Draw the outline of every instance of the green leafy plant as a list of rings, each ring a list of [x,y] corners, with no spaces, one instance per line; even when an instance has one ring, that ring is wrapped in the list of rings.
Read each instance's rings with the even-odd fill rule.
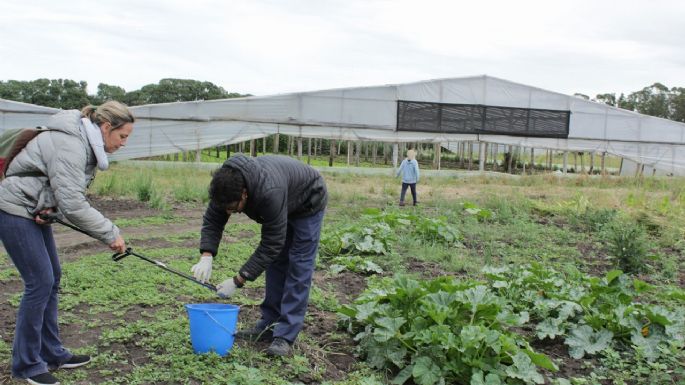
[[[461,237],[460,233],[456,227],[448,222],[447,216],[433,217],[429,217],[392,211],[384,211],[376,209],[365,209],[362,220],[371,223],[383,222],[397,232],[404,233],[417,233],[424,241],[445,243],[449,245],[458,243]],[[482,213],[488,212],[488,210],[483,210],[477,209]],[[487,217],[487,214],[482,215]]]
[[[354,304],[341,307],[339,311],[349,330],[353,332],[362,352],[370,366],[380,369],[390,369],[397,373],[392,383],[403,384],[411,378],[416,384],[425,385],[452,383],[511,383],[538,384],[545,382],[537,367],[541,367],[554,371],[557,367],[547,356],[534,352],[523,337],[509,330],[510,327],[520,326],[529,320],[526,312],[517,313],[489,288],[474,281],[461,281],[445,277],[427,281],[417,281],[407,277],[398,277],[392,280],[388,279],[377,280]]]
[[[330,262],[331,264],[329,269],[334,274],[338,274],[344,271],[346,271],[368,275],[373,274],[379,274],[383,273],[383,269],[377,264],[367,258],[356,255],[351,256],[342,256],[334,257]]]
[[[423,218],[417,221],[415,225],[415,230],[423,239],[428,241],[444,243],[449,245],[458,244],[461,238],[460,233],[456,227],[448,223],[447,222],[446,217],[440,217],[436,218]]]
[[[321,251],[324,256],[333,256],[353,253],[364,254],[386,254],[390,253],[391,243],[395,238],[395,234],[390,227],[385,222],[373,223],[357,224],[346,226],[343,229],[323,234],[321,238]]]
[[[355,227],[342,234],[340,239],[342,250],[346,252],[357,252],[363,254],[387,254],[390,250],[390,243],[395,237],[390,227],[384,223],[377,223],[364,226]]]
[[[571,330],[568,337],[566,339],[565,344],[569,346],[569,355],[576,359],[582,358],[586,353],[591,355],[607,349],[612,341],[613,335],[610,331],[603,329],[595,331],[589,325],[582,325]]]
[[[479,207],[471,202],[464,202],[462,205],[464,213],[468,215],[476,217],[478,220],[485,221],[492,219],[494,215],[492,211],[488,209],[484,209]]]
[[[578,358],[599,353],[615,345],[640,348],[643,355],[651,360],[658,360],[662,347],[672,344],[685,347],[685,337],[682,332],[685,328],[685,312],[681,309],[673,310],[660,305],[637,302],[636,297],[654,288],[639,280],[632,280],[620,270],[609,271],[603,278],[585,276],[580,273],[567,277],[541,264],[533,264],[526,266],[493,268],[487,266],[483,271],[490,281],[490,287],[506,299],[515,311],[528,311],[531,316],[530,320],[539,339],[560,337],[564,339],[572,357]]]

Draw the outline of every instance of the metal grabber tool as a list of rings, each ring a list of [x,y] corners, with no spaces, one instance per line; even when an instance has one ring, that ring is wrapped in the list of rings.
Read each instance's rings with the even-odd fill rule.
[[[133,252],[132,248],[128,247],[124,253],[115,253],[112,257],[112,261],[119,261],[127,256],[132,255],[155,265],[167,271],[201,285],[215,292],[217,291],[216,286],[209,283],[204,283],[191,276],[170,268],[163,263],[149,258],[143,255]]]
[[[215,292],[217,291],[216,286],[209,283],[204,283],[191,276],[170,268],[163,263],[149,258],[137,253],[133,252],[132,248],[128,247],[124,253],[116,253],[112,256],[112,260],[117,262],[126,257],[132,255],[155,265],[167,271],[201,285]],[[58,213],[50,213],[48,214],[40,214],[40,218],[51,223],[58,223],[89,236],[94,237],[89,233],[74,225],[67,223],[61,219],[61,215]]]

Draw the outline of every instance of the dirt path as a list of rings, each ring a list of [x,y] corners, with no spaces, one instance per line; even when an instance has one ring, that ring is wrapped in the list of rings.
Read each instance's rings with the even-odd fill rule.
[[[319,309],[313,303],[308,310],[315,322],[307,322],[304,331],[321,344],[297,343],[296,348],[314,362],[314,367],[324,367],[325,379],[340,380],[355,366],[357,359],[353,354],[354,344],[352,338],[341,338],[338,331],[336,314]],[[205,207],[200,204],[173,208],[170,213],[175,218],[168,223],[131,226],[122,226],[121,230],[125,239],[132,239],[128,244],[135,248],[167,247],[173,244],[180,245],[167,240],[171,236],[200,230]],[[132,366],[147,364],[150,360],[149,353],[142,347],[132,343],[115,343],[107,347],[98,346],[103,328],[97,327],[85,329],[67,327],[61,330],[61,337],[67,346],[86,346],[97,345],[103,354],[119,354]],[[77,259],[86,255],[110,251],[103,243],[56,223],[53,229],[61,261],[67,261]],[[165,213],[150,208],[140,202],[91,198],[91,204],[111,220],[157,217]],[[23,284],[18,275],[0,282],[0,338],[8,345],[12,344],[13,332],[16,316],[16,307],[10,303],[10,297],[22,292]],[[334,286],[340,303],[349,303],[366,287],[364,278],[353,274],[342,274],[332,277],[318,271],[313,279],[322,287]],[[246,320],[257,320],[259,312],[257,305],[242,306],[242,318]],[[9,379],[10,367],[8,362],[0,362],[0,384],[21,382]],[[246,288],[244,292],[257,303],[263,297],[263,289]],[[92,318],[86,305],[69,311],[74,317]],[[142,317],[140,309],[133,307],[124,315],[124,319],[138,320]],[[249,219],[244,214],[230,218],[230,223],[250,223]],[[197,248],[200,239],[188,239],[182,242],[183,247]],[[104,379],[95,371],[90,371],[88,382],[97,383]],[[119,316],[104,312],[96,315],[106,323]],[[126,372],[126,365],[119,362],[111,364],[109,369]],[[318,383],[309,374],[303,373],[298,378],[306,383]],[[5,267],[11,263],[8,258],[0,258],[0,266]],[[265,349],[266,345],[257,345],[255,349]],[[248,345],[239,340],[237,345]],[[228,236],[225,241],[231,241]]]
[[[199,205],[172,208],[171,213],[175,218],[172,223],[122,227],[121,231],[124,239],[159,238],[164,238],[170,235],[179,234],[200,230],[205,207]],[[58,249],[63,259],[69,259],[87,254],[108,251],[108,247],[99,241],[56,223],[53,227],[54,236]],[[142,218],[163,215],[162,211],[149,208],[145,203],[131,200],[116,200],[91,198],[91,204],[108,218],[114,220],[121,218]],[[241,221],[247,219],[239,217],[231,221]],[[4,247],[0,246],[0,253],[5,253]]]

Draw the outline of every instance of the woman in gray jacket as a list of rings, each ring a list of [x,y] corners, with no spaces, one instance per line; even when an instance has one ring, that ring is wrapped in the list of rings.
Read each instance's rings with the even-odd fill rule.
[[[107,153],[113,153],[125,144],[133,128],[134,118],[126,106],[118,102],[110,101],[98,107],[88,106],[81,111],[73,110],[59,112],[49,119],[46,131],[33,138],[12,161],[0,186],[0,239],[24,282],[24,294],[18,310],[12,354],[12,376],[27,379],[30,384],[58,384],[57,379],[47,370],[61,368],[75,368],[89,363],[91,357],[73,354],[62,345],[59,336],[57,316],[58,290],[61,274],[61,270],[51,226],[39,216],[58,211],[72,223],[85,230],[117,252],[124,252],[126,247],[117,227],[89,204],[86,198],[86,189],[94,177],[96,169],[104,170],[108,168]]]

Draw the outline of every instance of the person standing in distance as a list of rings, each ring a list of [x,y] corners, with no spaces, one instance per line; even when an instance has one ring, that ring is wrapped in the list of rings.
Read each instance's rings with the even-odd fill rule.
[[[416,159],[416,151],[411,148],[407,152],[407,157],[401,163],[396,174],[399,177],[402,173],[402,185],[399,206],[405,206],[405,197],[407,188],[410,188],[413,200],[413,205],[416,206],[418,202],[417,199],[416,185],[418,182],[420,173],[418,163]]]
[[[204,282],[211,277],[213,259],[216,255],[223,231],[230,215],[234,213],[242,213],[261,224],[261,240],[257,248],[239,270],[237,275],[218,284],[218,295],[225,298],[232,296],[236,290],[266,272],[265,298],[260,306],[261,317],[254,327],[236,332],[236,338],[272,341],[266,353],[273,356],[285,356],[291,353],[291,347],[304,325],[304,317],[306,312],[324,213],[327,202],[327,191],[323,177],[313,168],[289,157],[281,156],[264,156],[252,158],[239,154],[227,160],[214,174],[209,187],[210,202],[203,217],[200,245],[201,259],[191,270],[197,279]]]
[[[58,212],[75,225],[85,230],[118,253],[125,252],[126,245],[117,227],[89,204],[86,195],[87,187],[93,179],[97,169],[104,170],[108,168],[107,153],[112,153],[125,145],[133,129],[134,117],[125,105],[114,101],[109,101],[97,107],[89,105],[81,110],[62,111],[52,116],[47,123],[48,130],[34,137],[9,164],[5,177],[0,184],[0,239],[24,282],[24,293],[18,311],[12,353],[12,375],[35,385],[52,385],[60,383],[48,369],[77,368],[90,362],[90,356],[73,354],[61,344],[58,327],[58,292],[61,275],[61,268],[51,227],[40,215]]]

